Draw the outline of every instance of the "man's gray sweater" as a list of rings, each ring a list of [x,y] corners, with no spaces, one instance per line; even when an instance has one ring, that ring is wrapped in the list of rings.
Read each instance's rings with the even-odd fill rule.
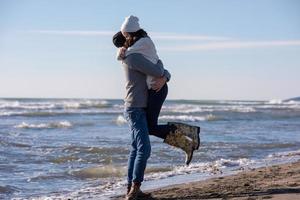
[[[154,64],[148,60],[140,54],[135,53],[129,55],[124,59],[123,64],[125,72],[126,86],[126,95],[124,99],[125,103],[125,107],[140,107],[144,108],[147,107],[148,90],[146,80],[147,75],[155,77],[160,77],[164,76],[169,80],[171,76],[169,72],[163,68],[162,62],[160,61],[156,64]]]

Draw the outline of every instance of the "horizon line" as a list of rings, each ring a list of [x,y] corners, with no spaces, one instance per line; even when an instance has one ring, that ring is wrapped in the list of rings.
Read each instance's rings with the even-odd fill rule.
[[[264,101],[279,100],[283,100],[283,101],[294,98],[296,98],[299,96],[293,96],[295,97],[283,98],[278,98],[260,99],[223,99],[204,99],[206,98],[200,99],[196,99],[190,98],[192,99],[174,98],[167,98],[166,101],[170,100],[173,101]],[[0,96],[0,100],[3,99],[86,99],[97,100],[95,99],[102,100],[123,100],[123,98],[109,98],[91,97],[4,97]]]

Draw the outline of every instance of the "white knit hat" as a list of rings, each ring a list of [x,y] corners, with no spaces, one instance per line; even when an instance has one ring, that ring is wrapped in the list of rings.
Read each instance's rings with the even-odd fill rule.
[[[131,15],[127,17],[126,17],[121,27],[121,31],[124,32],[135,32],[139,30],[140,30],[139,20],[138,17]]]

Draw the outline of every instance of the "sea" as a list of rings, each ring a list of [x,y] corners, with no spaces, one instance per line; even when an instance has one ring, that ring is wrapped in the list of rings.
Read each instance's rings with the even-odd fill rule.
[[[126,185],[126,170],[130,139],[129,127],[123,116],[123,100],[113,99],[58,99],[0,98],[0,199],[109,199],[113,196],[124,193]],[[152,153],[148,162],[143,189],[154,189],[170,185],[201,180],[217,176],[222,176],[263,166],[292,162],[300,160],[300,102],[291,100],[287,101],[274,99],[265,101],[213,100],[167,100],[163,106],[158,122],[162,124],[173,121],[185,123],[201,127],[201,144],[199,150],[195,151],[192,163],[188,166],[184,165],[185,156],[183,152],[164,143],[161,139],[151,136]]]

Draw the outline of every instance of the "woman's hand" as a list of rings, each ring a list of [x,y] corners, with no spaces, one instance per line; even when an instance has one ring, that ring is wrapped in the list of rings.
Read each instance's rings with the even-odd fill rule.
[[[167,81],[168,80],[164,77],[159,77],[161,78],[154,78],[154,80],[152,84],[151,83],[151,88],[157,92],[159,92],[164,85]]]
[[[124,47],[122,47],[118,49],[117,55],[117,59],[119,60],[123,60],[125,57],[126,48]]]

